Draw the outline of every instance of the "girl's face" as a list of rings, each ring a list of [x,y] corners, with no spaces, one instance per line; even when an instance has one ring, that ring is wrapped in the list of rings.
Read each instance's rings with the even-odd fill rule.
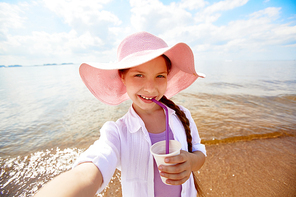
[[[135,67],[130,68],[121,74],[122,80],[126,87],[127,93],[133,102],[133,106],[136,112],[139,113],[143,112],[145,113],[149,113],[159,108],[159,106],[150,100],[154,97],[158,101],[164,94],[166,90],[167,86],[167,77],[168,73],[165,59],[161,55],[155,59]]]

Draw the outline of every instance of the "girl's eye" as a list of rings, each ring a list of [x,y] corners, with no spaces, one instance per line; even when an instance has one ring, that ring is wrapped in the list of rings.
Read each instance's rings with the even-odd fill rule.
[[[165,76],[163,75],[158,75],[157,78],[165,78]]]
[[[140,74],[136,74],[135,77],[142,77],[144,75]]]

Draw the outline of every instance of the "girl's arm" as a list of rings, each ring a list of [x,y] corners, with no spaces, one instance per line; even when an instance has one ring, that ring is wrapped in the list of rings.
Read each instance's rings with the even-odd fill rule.
[[[93,163],[89,162],[87,163],[83,163],[77,166],[69,171],[63,173],[56,177],[45,185],[45,186],[41,188],[35,196],[36,197],[45,197],[49,196],[56,197],[70,197],[89,196],[93,197],[103,182],[103,178],[101,172]]]
[[[205,154],[199,151],[196,151],[192,153],[186,152],[188,151],[181,150],[180,154],[179,155],[165,158],[165,163],[176,164],[174,165],[169,166],[161,165],[159,167],[161,177],[162,176],[168,178],[167,183],[173,185],[180,185],[186,182],[189,178],[192,172],[195,171],[199,170],[201,168],[205,161]]]

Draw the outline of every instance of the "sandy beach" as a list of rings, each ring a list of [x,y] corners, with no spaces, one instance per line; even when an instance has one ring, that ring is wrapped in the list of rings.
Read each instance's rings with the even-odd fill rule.
[[[208,156],[205,164],[200,171],[196,172],[205,196],[210,197],[226,196],[241,197],[250,197],[254,196],[259,197],[294,197],[296,194],[296,137],[289,137],[266,139],[247,141],[238,141],[234,143],[209,145],[207,147],[207,152]],[[119,177],[119,172],[116,172],[114,177],[109,185],[100,196],[121,196]]]
[[[207,161],[198,174],[202,186],[206,195],[210,197],[213,196],[242,196],[247,197],[251,196],[264,197],[291,197],[296,195],[296,137],[281,137],[283,138],[266,139],[215,145],[207,146],[208,156]]]

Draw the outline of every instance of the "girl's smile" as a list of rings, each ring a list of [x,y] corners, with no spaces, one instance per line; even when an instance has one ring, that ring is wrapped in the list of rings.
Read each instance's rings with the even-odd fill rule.
[[[153,102],[150,100],[154,97],[146,97],[142,95],[139,95],[139,97],[145,102],[149,102],[147,103]]]
[[[133,102],[133,107],[137,113],[143,113],[141,112],[149,113],[159,108],[160,107],[153,103],[151,99],[154,98],[158,100],[163,96],[166,90],[167,86],[167,77],[168,73],[165,59],[161,56],[150,61],[135,67],[130,68],[121,74],[122,80],[126,87],[127,93]]]

